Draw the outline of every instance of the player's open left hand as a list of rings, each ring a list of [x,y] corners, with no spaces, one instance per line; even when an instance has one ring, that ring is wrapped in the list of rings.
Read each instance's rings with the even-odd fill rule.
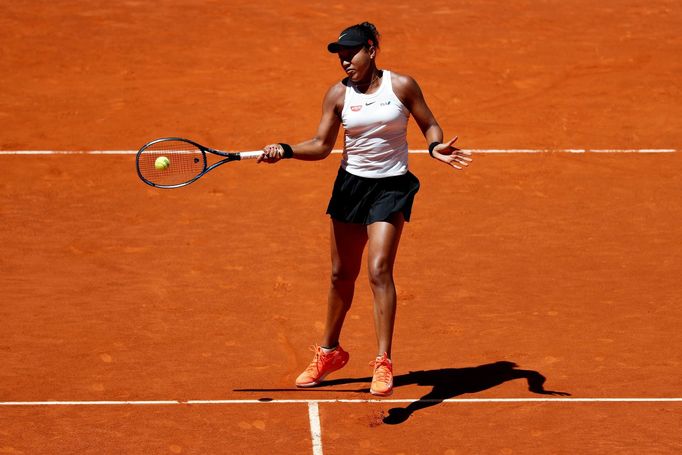
[[[462,150],[454,146],[454,144],[458,138],[457,136],[449,141],[438,145],[433,150],[433,157],[438,160],[456,169],[461,170],[472,162],[471,152]]]

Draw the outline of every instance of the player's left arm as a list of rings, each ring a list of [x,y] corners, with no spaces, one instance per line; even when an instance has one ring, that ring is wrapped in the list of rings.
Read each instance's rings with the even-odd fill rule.
[[[399,98],[411,113],[421,130],[428,144],[439,143],[433,149],[432,156],[436,159],[457,169],[461,169],[467,166],[472,161],[470,152],[461,150],[453,145],[458,140],[457,135],[448,142],[443,143],[443,131],[426,102],[422,92],[416,81],[410,76],[393,73],[392,80],[394,91]]]

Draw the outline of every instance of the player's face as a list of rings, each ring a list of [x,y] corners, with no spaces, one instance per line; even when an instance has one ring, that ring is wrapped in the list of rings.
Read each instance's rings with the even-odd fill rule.
[[[374,54],[374,48],[370,47],[369,49],[362,46],[351,48],[342,48],[338,53],[339,58],[342,68],[353,82],[358,82],[366,79],[371,76],[371,64]]]

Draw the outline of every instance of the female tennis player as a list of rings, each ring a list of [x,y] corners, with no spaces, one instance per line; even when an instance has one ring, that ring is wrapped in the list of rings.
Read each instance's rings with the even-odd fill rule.
[[[327,211],[331,218],[331,250],[332,268],[325,329],[319,345],[314,346],[314,360],[296,380],[297,387],[311,387],[317,385],[329,374],[343,367],[350,355],[340,347],[339,340],[345,317],[352,304],[355,282],[360,270],[363,251],[367,246],[369,279],[374,299],[374,320],[379,354],[371,364],[374,368],[370,392],[378,397],[392,394],[393,380],[391,354],[396,308],[396,293],[393,276],[393,268],[404,223],[409,221],[414,198],[419,188],[419,181],[408,169],[407,122],[412,114],[425,137],[432,158],[460,170],[471,162],[470,153],[462,151],[454,146],[457,137],[443,143],[443,132],[426,103],[418,84],[409,76],[378,68],[376,60],[379,43],[379,33],[373,24],[367,22],[344,29],[337,41],[328,44],[328,51],[337,54],[347,77],[332,86],[324,96],[322,117],[316,134],[312,139],[293,145],[278,143],[265,146],[259,162],[274,163],[284,158],[294,158],[302,160],[322,160],[331,153],[341,124],[345,131],[344,151]]]

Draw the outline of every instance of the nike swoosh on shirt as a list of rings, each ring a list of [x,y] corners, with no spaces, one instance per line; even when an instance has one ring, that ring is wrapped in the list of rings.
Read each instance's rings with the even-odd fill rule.
[[[371,101],[373,102],[367,102],[364,104],[368,106],[375,103],[375,101]]]

